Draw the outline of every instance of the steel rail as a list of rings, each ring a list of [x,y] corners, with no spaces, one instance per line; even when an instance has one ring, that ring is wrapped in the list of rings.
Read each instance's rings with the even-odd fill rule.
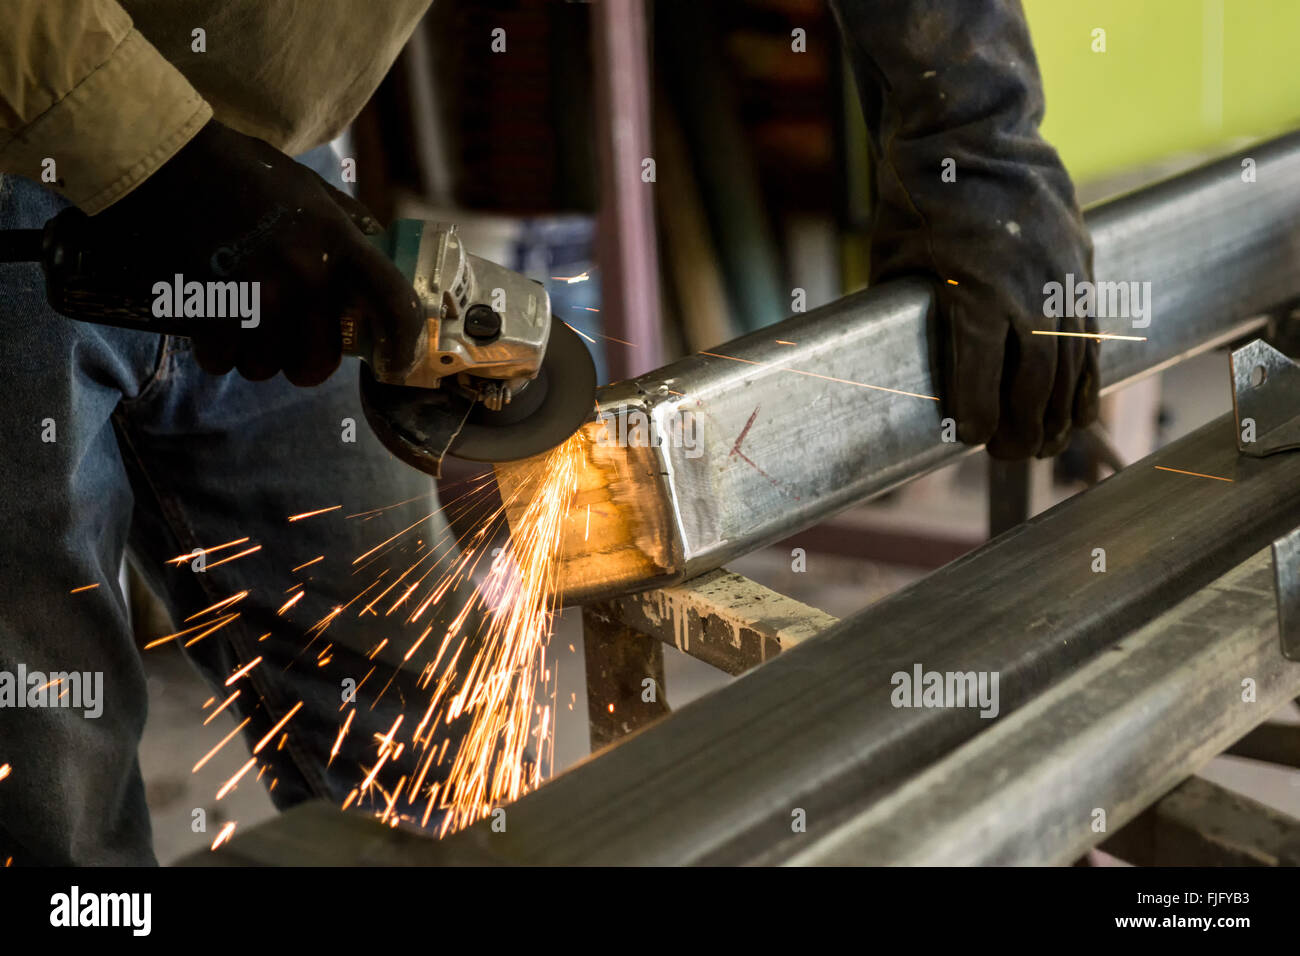
[[[797,850],[789,862],[798,864],[1019,865],[1069,865],[1300,693],[1300,663],[1288,661],[1280,654],[1271,552],[1265,549],[1153,620],[1002,721],[960,747],[859,816]]]

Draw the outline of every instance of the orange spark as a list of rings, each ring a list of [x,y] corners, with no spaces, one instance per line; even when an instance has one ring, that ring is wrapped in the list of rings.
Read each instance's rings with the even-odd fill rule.
[[[231,686],[234,682],[247,674],[253,667],[262,662],[263,658],[259,655],[247,664],[242,667],[232,674],[225,682],[225,686]]]
[[[415,496],[384,507],[367,510],[344,516],[349,519],[357,517],[370,517],[417,500],[428,498],[430,494],[427,493]]]
[[[239,780],[256,764],[256,758],[250,758],[248,762],[218,790],[216,797],[217,801],[221,799],[237,785]]]
[[[389,751],[392,746],[394,736],[403,719],[403,715],[399,715],[388,732],[384,735],[375,734],[380,746],[379,751],[381,755]]]
[[[210,850],[214,851],[221,845],[229,840],[236,827],[236,822],[232,821],[226,823],[222,828],[212,845]]]
[[[408,650],[405,654],[403,660],[408,662],[416,651],[432,631],[431,625],[423,631],[419,637]]]
[[[307,518],[341,509],[341,505],[336,505],[287,517],[289,522],[295,522]]]
[[[74,594],[95,589],[99,587],[99,582],[72,589],[69,593]]]
[[[253,749],[254,754],[259,753],[273,738],[278,731],[284,727],[303,705],[303,701],[298,701],[283,718],[274,725],[271,729]]]
[[[323,560],[323,555],[320,555],[292,569],[291,568],[291,573],[302,569]]]
[[[849,385],[935,401],[939,401],[938,397],[843,379],[812,372],[776,365],[754,361],[707,351],[702,351],[698,354],[735,361],[767,368],[799,374],[824,380]]]
[[[186,623],[206,614],[219,609],[223,607],[237,602],[249,594],[249,591],[245,590],[232,595],[207,608],[185,618]]]
[[[1034,335],[1048,335],[1066,337],[1079,337],[1093,339],[1098,341],[1107,340],[1147,341],[1147,337],[1130,336],[1107,333],[1081,333],[1057,331],[1031,330]]]
[[[355,715],[355,709],[350,711],[340,729],[338,736],[330,753],[329,759],[327,762],[327,767],[337,755],[340,750],[343,741]]]
[[[192,560],[200,554],[205,556],[246,542],[250,540],[247,536],[211,548],[203,549],[195,549],[196,553],[183,554],[170,559],[168,559],[166,563],[179,565]]]
[[[566,322],[564,324],[577,334],[588,340],[593,344],[597,344],[595,338],[585,333]]]
[[[195,641],[238,616],[237,612],[217,619],[217,622],[202,622],[189,628],[154,640],[145,645],[144,649],[148,650],[192,632],[207,628]]]
[[[514,523],[505,551],[492,564],[477,598],[487,617],[475,645],[463,639],[446,665],[448,674],[458,671],[457,658],[467,646],[475,650],[454,693],[445,679],[439,682],[431,704],[439,708],[435,727],[467,715],[468,725],[438,799],[445,810],[441,832],[464,827],[540,784],[544,755],[525,760],[537,728],[534,722],[536,692],[545,677],[543,654],[558,599],[558,557],[564,522],[572,508],[578,463],[583,460],[582,436],[576,436],[547,455],[539,470],[539,483],[531,488],[525,509]],[[448,640],[459,631],[469,609],[449,629]],[[423,816],[428,819],[435,797],[431,795]],[[542,725],[550,732],[548,711],[542,715]],[[423,744],[430,755],[433,737],[431,733]],[[441,742],[445,754],[448,737]]]
[[[206,718],[203,722],[205,726],[209,723],[240,695],[241,691],[237,689],[233,694],[228,697],[223,703]]]
[[[210,570],[224,564],[254,553],[262,549],[261,545],[255,546],[207,565],[207,569]]]
[[[145,645],[143,649],[148,650],[195,631],[206,629],[184,645],[189,646],[228,623],[240,615],[237,611],[217,619],[215,622],[209,621],[200,623],[189,628],[154,640]]]
[[[221,617],[215,622],[209,622],[211,626],[197,634],[192,638],[184,643],[184,647],[188,648],[212,633],[220,629],[239,616],[238,612]]]
[[[1159,470],[1163,470],[1193,476],[1233,483],[1233,479],[1199,473],[1161,466],[1153,466]]]
[[[402,535],[406,533],[424,521],[432,517],[437,512],[432,512],[413,523],[403,530],[398,532],[357,558],[351,563],[356,564],[368,556]]]
[[[615,337],[597,333],[597,337],[611,341],[633,348],[639,347],[634,343]],[[565,322],[564,324],[576,333],[594,344],[596,340],[590,335]],[[589,311],[599,311],[596,308]]]
[[[304,597],[306,592],[304,590],[297,593],[282,605],[276,613],[278,615],[282,615]]]
[[[248,724],[251,718],[245,718],[240,724],[229,733],[206,755],[192,768],[192,773],[196,773],[232,739]]]

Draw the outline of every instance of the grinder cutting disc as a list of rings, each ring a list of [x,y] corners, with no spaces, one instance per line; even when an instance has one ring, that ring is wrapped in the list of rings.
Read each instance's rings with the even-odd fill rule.
[[[426,389],[378,383],[368,366],[362,364],[360,390],[364,414],[372,429],[388,449],[407,464],[439,477],[442,458],[448,453],[464,459],[488,462],[512,461],[540,454],[562,443],[576,431],[595,411],[596,374],[591,355],[576,333],[559,320],[553,320],[548,345],[537,376],[500,411],[494,412],[450,389]]]

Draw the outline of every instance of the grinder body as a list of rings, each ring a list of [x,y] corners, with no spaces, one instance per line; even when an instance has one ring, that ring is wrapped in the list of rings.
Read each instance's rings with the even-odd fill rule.
[[[367,421],[384,444],[401,460],[436,476],[446,453],[481,461],[508,461],[540,454],[571,436],[594,409],[595,371],[589,353],[569,327],[552,319],[548,292],[539,282],[467,252],[454,224],[400,219],[384,232],[369,236],[409,281],[422,306],[416,363],[377,352],[395,337],[378,335],[355,315],[340,318],[344,354],[361,359],[361,400]],[[44,229],[0,231],[0,261],[35,261],[43,266],[48,301],[58,313],[77,320],[173,335],[195,335],[220,320],[156,315],[153,281],[158,275],[128,249],[99,234],[92,218],[70,208],[49,221]]]

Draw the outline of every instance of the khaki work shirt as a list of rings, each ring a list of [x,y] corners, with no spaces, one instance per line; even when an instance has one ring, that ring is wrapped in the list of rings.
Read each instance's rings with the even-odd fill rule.
[[[40,181],[52,158],[56,182],[48,184],[88,213],[96,213],[127,194],[188,142],[211,116],[243,133],[261,138],[292,155],[331,140],[349,124],[375,90],[432,0],[5,0],[0,8],[0,171]],[[204,30],[200,52],[195,30]]]

